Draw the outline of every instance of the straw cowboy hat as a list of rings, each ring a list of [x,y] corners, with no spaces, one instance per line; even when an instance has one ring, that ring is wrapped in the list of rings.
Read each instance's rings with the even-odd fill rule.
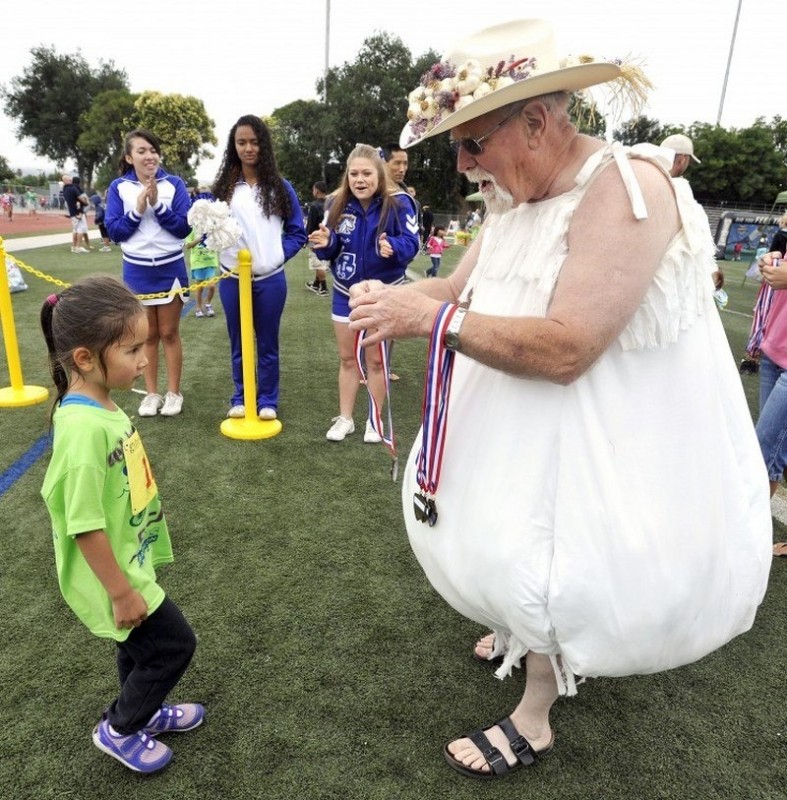
[[[570,59],[560,59],[556,52],[552,28],[546,21],[537,19],[525,19],[502,24],[479,31],[458,44],[424,75],[421,85],[409,94],[408,121],[400,135],[400,146],[405,148],[511,103],[558,91],[573,92],[604,83],[621,79],[630,81],[632,68],[625,65],[597,60],[585,55]],[[633,68],[639,75],[639,82],[646,87],[650,84],[638,68]]]

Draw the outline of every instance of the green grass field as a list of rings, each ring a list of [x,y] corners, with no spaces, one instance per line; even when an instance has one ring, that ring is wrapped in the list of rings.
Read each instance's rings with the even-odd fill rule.
[[[199,638],[198,654],[173,699],[201,701],[208,709],[204,727],[169,740],[176,758],[164,774],[142,779],[98,751],[89,740],[92,728],[116,690],[113,643],[92,638],[67,609],[57,588],[48,515],[39,494],[48,458],[37,460],[0,499],[0,710],[0,799],[201,800],[248,798],[322,800],[462,800],[466,798],[613,799],[784,798],[787,781],[787,713],[779,696],[787,655],[787,639],[781,627],[787,615],[787,565],[775,562],[770,588],[752,631],[697,664],[657,675],[589,681],[575,698],[558,702],[553,717],[558,747],[537,769],[491,784],[463,779],[444,764],[440,751],[445,740],[510,712],[522,691],[520,674],[502,683],[469,655],[479,628],[456,614],[432,591],[410,551],[401,519],[400,484],[391,483],[386,449],[361,442],[366,396],[359,392],[355,434],[342,443],[328,443],[323,436],[337,410],[337,360],[327,300],[303,289],[309,275],[304,254],[288,265],[290,291],[282,327],[281,435],[255,443],[229,440],[218,431],[230,394],[229,351],[220,304],[216,319],[183,318],[185,410],[181,417],[137,420],[168,512],[177,561],[160,572],[161,583],[189,618]],[[394,352],[393,410],[400,451],[407,454],[419,426],[425,344],[402,340]],[[29,290],[12,296],[25,383],[49,386],[45,348],[37,325],[38,308],[52,286],[28,275]],[[10,469],[48,430],[48,407],[0,409],[0,475]],[[64,246],[19,253],[20,260],[68,282],[91,270],[120,274],[119,252],[72,256]],[[741,285],[743,265],[726,264],[729,306],[722,316],[736,360],[742,355],[757,285]],[[119,392],[115,400],[134,416],[140,396]],[[755,400],[757,378],[742,378],[751,405]],[[445,254],[443,274],[456,263],[461,247]],[[0,357],[0,387],[9,383],[5,359]]]

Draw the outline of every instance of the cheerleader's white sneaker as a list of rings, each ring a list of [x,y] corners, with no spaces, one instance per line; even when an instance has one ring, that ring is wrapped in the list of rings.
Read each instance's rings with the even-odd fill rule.
[[[382,441],[382,437],[375,431],[370,420],[367,420],[366,425],[364,436],[364,443],[378,443]]]
[[[168,392],[166,393],[160,413],[163,416],[176,416],[182,412],[183,402],[183,398],[182,394]]]
[[[326,434],[326,438],[330,441],[342,441],[348,435],[353,433],[355,429],[353,420],[341,416],[333,417],[333,424]]]
[[[148,393],[143,399],[140,404],[138,411],[139,417],[152,417],[157,415],[157,414],[164,404],[163,398],[158,393]]]

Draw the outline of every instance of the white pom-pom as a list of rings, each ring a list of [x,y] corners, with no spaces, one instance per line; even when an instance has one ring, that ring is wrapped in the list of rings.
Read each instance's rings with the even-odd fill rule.
[[[211,216],[211,202],[205,199],[198,199],[191,207],[188,213],[187,218],[190,225],[202,235],[207,231],[205,229]]]
[[[205,243],[207,247],[216,250],[222,250],[235,244],[241,236],[241,231],[236,221],[232,218],[228,204],[223,201],[209,201],[201,198],[194,203],[188,213],[187,218],[196,235],[206,237]]]
[[[234,218],[227,216],[219,221],[207,235],[205,243],[208,248],[219,251],[232,246],[237,242],[241,235],[241,231],[237,222]]]

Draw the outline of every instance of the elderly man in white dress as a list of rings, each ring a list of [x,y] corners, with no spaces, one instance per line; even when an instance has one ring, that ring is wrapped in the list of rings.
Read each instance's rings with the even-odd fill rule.
[[[364,331],[366,345],[388,338],[428,337],[430,341],[424,424],[408,461],[403,484],[404,517],[413,550],[434,587],[457,611],[494,630],[493,640],[482,640],[476,652],[503,657],[500,678],[523,658],[527,681],[522,700],[507,718],[447,743],[443,753],[451,767],[468,776],[492,778],[534,763],[553,747],[549,711],[560,694],[575,694],[579,677],[630,675],[673,668],[700,658],[749,628],[765,592],[771,557],[771,522],[768,483],[742,388],[713,300],[707,249],[670,182],[670,153],[648,144],[629,149],[579,134],[569,118],[570,93],[603,83],[636,90],[644,77],[625,65],[589,60],[559,62],[550,27],[540,20],[524,20],[481,31],[460,44],[429,72],[410,98],[409,121],[401,135],[404,147],[449,131],[460,171],[479,184],[489,212],[480,234],[451,277],[398,288],[367,281],[357,286],[352,301],[351,327]]]

